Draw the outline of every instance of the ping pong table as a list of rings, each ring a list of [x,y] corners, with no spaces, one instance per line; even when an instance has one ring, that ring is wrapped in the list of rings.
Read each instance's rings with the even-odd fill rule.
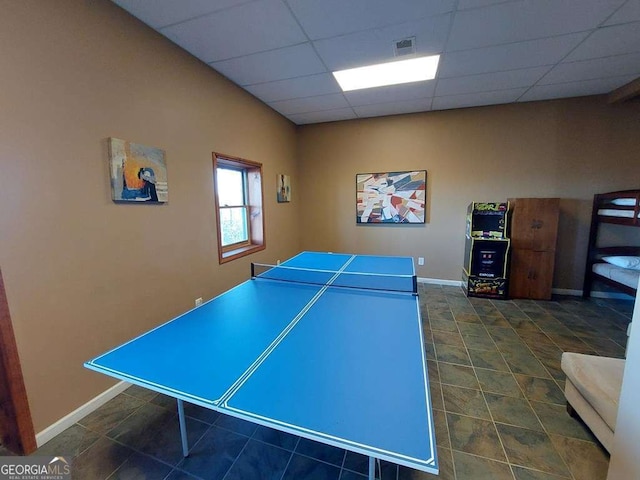
[[[184,401],[262,425],[369,456],[369,479],[375,479],[376,461],[381,459],[435,474],[438,470],[434,426],[428,383],[427,367],[413,261],[410,257],[393,257],[311,252],[303,252],[277,266],[265,267],[258,273],[252,268],[252,278],[196,308],[84,364],[88,368],[176,398],[184,457],[188,456]]]

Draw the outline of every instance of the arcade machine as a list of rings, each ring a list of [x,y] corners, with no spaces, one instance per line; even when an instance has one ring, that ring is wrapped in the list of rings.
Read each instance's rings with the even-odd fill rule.
[[[508,219],[509,203],[483,203],[475,202],[470,204],[467,210],[465,247],[465,254],[462,278],[465,294],[470,297],[479,297],[497,299],[506,299],[508,294],[507,275],[508,258],[510,243],[507,226]]]

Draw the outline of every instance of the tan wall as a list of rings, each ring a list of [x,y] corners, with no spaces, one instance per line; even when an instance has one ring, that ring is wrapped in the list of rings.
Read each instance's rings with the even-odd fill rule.
[[[111,3],[95,1],[4,2],[0,19],[0,86],[0,258],[36,431],[42,430],[113,384],[111,379],[81,367],[87,359],[190,308],[197,297],[210,298],[248,277],[250,261],[273,261],[299,252],[296,199],[290,204],[276,204],[276,173],[288,173],[297,184],[295,126]],[[212,184],[212,150],[264,163],[267,251],[218,266]],[[111,202],[106,138],[111,136],[165,149],[168,168],[169,203],[165,205],[122,205]]]
[[[640,188],[640,106],[637,102],[619,106],[607,106],[601,96],[577,99],[446,111],[304,126],[299,131],[300,171],[305,173],[300,180],[302,244],[306,249],[420,256],[426,259],[425,267],[418,267],[418,276],[429,278],[459,280],[462,268],[466,206],[473,201],[503,201],[511,197],[561,197],[561,214],[554,287],[581,290],[593,194],[620,189]],[[410,226],[355,225],[355,175],[359,173],[425,169],[428,173],[428,208],[426,225]],[[634,242],[638,242],[639,229],[633,229]]]
[[[428,263],[417,272],[424,277],[459,280],[466,204],[474,200],[501,200],[511,196],[559,196],[563,198],[556,287],[580,288],[591,196],[595,192],[639,187],[639,104],[608,107],[599,98],[451,111],[309,126],[297,130],[289,122],[106,0],[56,2],[5,2],[0,20],[1,93],[0,98],[0,259],[36,430],[42,430],[111,385],[111,379],[82,368],[83,361],[192,307],[195,297],[209,298],[247,278],[249,262],[282,260],[303,249],[425,256]],[[264,163],[267,251],[219,267],[216,259],[211,155],[212,150]],[[392,169],[428,169],[428,223],[422,227],[355,227],[355,174]],[[106,139],[112,136],[165,149],[167,155],[170,199],[167,205],[118,205],[111,202]],[[277,172],[292,175],[293,203],[276,204],[275,179]]]

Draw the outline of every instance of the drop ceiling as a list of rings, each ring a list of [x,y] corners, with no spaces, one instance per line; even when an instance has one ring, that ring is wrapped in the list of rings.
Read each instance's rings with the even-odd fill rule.
[[[640,0],[265,0],[112,0],[117,4],[296,124],[305,124],[417,112],[581,96],[608,93],[640,77]],[[415,36],[415,56],[440,54],[440,64],[435,80],[342,93],[331,71],[408,58],[394,56],[394,42]]]

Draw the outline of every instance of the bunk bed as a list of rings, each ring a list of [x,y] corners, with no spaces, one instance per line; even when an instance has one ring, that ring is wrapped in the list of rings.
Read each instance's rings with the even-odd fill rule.
[[[588,251],[583,289],[583,297],[589,298],[594,281],[599,281],[615,289],[635,297],[640,277],[640,246],[620,246],[598,247],[598,235],[601,224],[614,224],[632,227],[640,228],[640,190],[627,190],[594,195]]]

